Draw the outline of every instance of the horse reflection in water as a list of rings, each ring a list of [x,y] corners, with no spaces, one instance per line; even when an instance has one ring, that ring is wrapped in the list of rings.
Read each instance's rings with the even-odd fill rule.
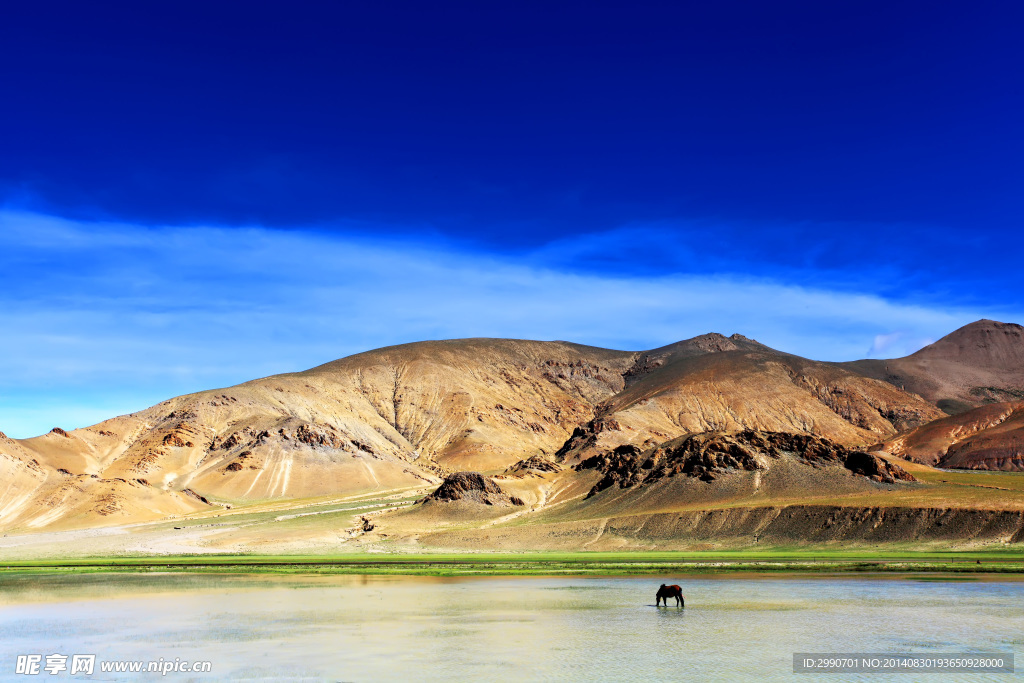
[[[656,597],[656,606],[660,606],[662,600],[667,608],[667,601],[669,597],[675,597],[677,607],[684,607],[685,603],[680,586],[676,585],[668,585],[662,584],[658,590]]]

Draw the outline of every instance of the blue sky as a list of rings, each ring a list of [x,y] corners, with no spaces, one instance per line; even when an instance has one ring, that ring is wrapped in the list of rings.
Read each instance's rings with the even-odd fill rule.
[[[620,348],[648,348],[709,331],[740,332],[782,350],[825,360],[900,356],[980,316],[1022,323],[1019,270],[1024,192],[1020,24],[1024,11],[1014,3],[799,2],[757,3],[50,3],[7,7],[0,29],[0,305],[6,324],[0,339],[0,429],[15,437],[80,426],[181,393],[307,367],[368,348],[428,338],[491,336],[570,340]]]

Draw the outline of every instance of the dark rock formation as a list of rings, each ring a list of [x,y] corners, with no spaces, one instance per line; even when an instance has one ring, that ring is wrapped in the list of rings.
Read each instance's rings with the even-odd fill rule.
[[[372,455],[375,455],[376,453],[372,447],[372,446],[353,439],[352,444],[359,450]]]
[[[832,441],[811,435],[748,430],[733,434],[711,432],[675,439],[643,452],[634,445],[622,445],[610,452],[593,456],[576,465],[575,470],[596,469],[605,475],[593,488],[588,497],[616,484],[621,488],[627,488],[677,475],[694,477],[709,482],[731,471],[769,470],[771,460],[785,453],[795,456],[810,466],[841,465],[855,474],[880,482],[915,481],[905,470],[875,455],[848,449]]]
[[[295,440],[313,447],[319,447],[340,448],[345,444],[336,434],[326,431],[321,431],[310,425],[301,425],[296,430],[294,434]]]
[[[175,447],[192,447],[193,443],[182,438],[176,433],[168,433],[162,440],[163,445]]]
[[[474,502],[489,505],[523,505],[523,501],[508,495],[490,478],[475,472],[457,472],[448,476],[439,488],[425,499],[424,502],[433,501],[443,502],[464,501]]]
[[[554,472],[558,472],[562,469],[560,465],[539,455],[534,455],[527,459],[521,460],[506,469],[503,474],[510,475],[521,475],[537,473]]]
[[[199,494],[190,488],[182,489],[181,493],[187,496],[203,502],[204,504],[211,505],[210,501],[205,497]]]
[[[621,431],[621,424],[613,418],[607,417],[598,417],[591,420],[581,427],[576,427],[570,436],[556,452],[556,457],[561,458],[576,454],[596,444],[598,435],[606,431]]]
[[[876,455],[858,451],[851,451],[845,459],[844,466],[855,474],[867,477],[875,481],[886,483],[894,483],[898,481],[917,481],[914,477],[902,468]]]
[[[70,435],[66,431],[59,427],[54,427],[51,431],[51,433],[65,437],[70,439]]]

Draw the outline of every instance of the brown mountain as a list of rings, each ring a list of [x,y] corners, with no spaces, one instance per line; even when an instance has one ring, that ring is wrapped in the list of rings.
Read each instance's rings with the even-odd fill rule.
[[[29,528],[157,518],[206,506],[204,499],[222,505],[273,499],[300,499],[434,484],[446,472],[468,469],[497,470],[539,452],[554,452],[578,425],[594,417],[594,406],[623,388],[623,375],[637,355],[571,344],[504,340],[460,340],[418,343],[359,354],[305,372],[264,378],[233,387],[178,397],[137,413],[108,420],[92,427],[0,444],[1,464],[16,474],[17,480],[0,494],[4,526]],[[181,502],[177,511],[169,504],[136,504],[149,496]]]
[[[959,329],[905,358],[885,360],[861,360],[843,364],[847,368],[868,377],[882,380],[920,395],[952,415],[984,404],[1024,399],[1024,326],[982,319]]]
[[[812,361],[774,350],[739,335],[728,338],[712,334],[640,354],[625,375],[625,388],[597,407],[595,419],[580,427],[558,453],[571,462],[625,444],[647,447],[681,435],[713,431],[739,432],[746,429],[814,434],[851,446],[870,444],[875,434],[893,434],[943,416],[939,410],[918,396],[881,381],[861,376],[837,364]]]
[[[1024,469],[1024,402],[1012,402],[986,405],[966,412],[928,423],[880,444],[887,452],[912,461],[947,468],[1020,471]]]

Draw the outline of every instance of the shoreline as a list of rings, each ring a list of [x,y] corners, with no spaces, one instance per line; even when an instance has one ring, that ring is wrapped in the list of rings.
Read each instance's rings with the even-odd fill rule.
[[[1024,552],[916,553],[912,552],[865,554],[845,552],[789,552],[761,554],[681,553],[674,557],[667,553],[587,553],[387,555],[337,556],[156,556],[0,561],[0,578],[18,575],[55,575],[111,573],[177,573],[286,575],[290,574],[432,576],[599,576],[740,574],[745,573],[818,575],[915,574],[967,576],[994,575],[1024,578]]]

